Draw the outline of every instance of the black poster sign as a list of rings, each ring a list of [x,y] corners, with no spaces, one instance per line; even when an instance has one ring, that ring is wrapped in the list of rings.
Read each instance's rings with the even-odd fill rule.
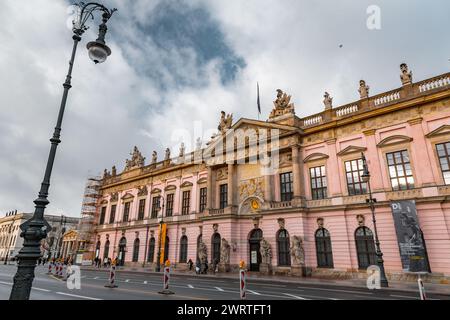
[[[416,205],[414,200],[408,200],[406,201],[395,201],[391,202],[391,206],[394,220],[401,259],[404,271],[413,272],[429,272],[428,263],[428,259],[425,245],[417,216]]]

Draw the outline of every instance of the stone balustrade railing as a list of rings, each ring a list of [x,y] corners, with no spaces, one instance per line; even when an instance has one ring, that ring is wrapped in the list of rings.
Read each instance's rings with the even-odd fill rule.
[[[209,212],[210,215],[217,215],[224,214],[225,210],[226,209],[210,209]]]
[[[400,99],[400,91],[394,91],[396,92],[391,92],[386,94],[375,96],[377,97],[373,97],[374,105],[377,106],[378,106],[395,101]]]
[[[292,207],[292,202],[290,201],[286,201],[284,202],[272,202],[269,204],[270,208],[270,209],[287,208]]]
[[[417,84],[420,93],[426,92],[435,89],[445,87],[450,85],[450,75],[446,74],[448,75],[443,75],[438,77],[423,81]]]
[[[370,110],[375,107],[385,106],[415,97],[424,95],[433,90],[446,90],[450,88],[450,72],[442,75],[428,79],[412,84],[412,89],[404,87],[380,94],[369,98],[367,102],[363,104],[364,100],[359,101],[343,106],[332,109],[331,114],[326,111],[306,117],[301,119],[303,128],[312,127],[324,123],[348,116],[350,116],[358,112],[362,112]]]
[[[323,116],[320,114],[305,118],[304,118],[302,122],[304,127],[311,126],[319,124],[323,122]]]
[[[352,105],[348,105],[335,109],[336,116],[338,117],[342,117],[350,114],[355,113],[359,111],[359,105],[357,104],[350,104]]]

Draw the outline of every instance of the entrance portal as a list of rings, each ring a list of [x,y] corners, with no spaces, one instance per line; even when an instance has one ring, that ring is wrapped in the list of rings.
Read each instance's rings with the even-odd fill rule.
[[[254,271],[259,272],[259,268],[262,261],[260,250],[260,241],[261,241],[263,237],[263,233],[261,229],[254,229],[250,234],[249,239],[250,257],[250,261],[249,265],[250,267],[250,271]]]

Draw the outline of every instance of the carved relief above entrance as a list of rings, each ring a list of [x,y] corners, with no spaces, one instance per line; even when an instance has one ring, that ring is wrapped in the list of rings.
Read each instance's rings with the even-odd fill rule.
[[[255,178],[250,180],[242,181],[239,185],[239,195],[240,203],[244,201],[246,199],[250,197],[256,197],[263,198],[264,196],[264,182],[263,178]]]

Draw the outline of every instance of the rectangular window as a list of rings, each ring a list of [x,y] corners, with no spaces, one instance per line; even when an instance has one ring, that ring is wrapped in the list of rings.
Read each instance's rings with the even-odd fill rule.
[[[111,208],[110,218],[109,223],[111,224],[115,222],[115,218],[116,208],[117,206],[116,205],[112,205]]]
[[[173,214],[174,196],[173,192],[172,194],[167,194],[166,205],[166,215],[167,217],[171,217]]]
[[[129,221],[129,217],[131,202],[128,202],[124,204],[123,221],[123,222],[127,222]]]
[[[281,201],[283,202],[287,201],[291,201],[293,197],[293,185],[292,172],[288,172],[290,173],[284,173],[280,174],[280,181]]]
[[[224,184],[220,185],[220,209],[223,209],[227,207],[228,206],[227,202],[228,198],[228,186],[227,184]]]
[[[315,200],[323,199],[327,198],[327,189],[326,170],[325,166],[322,166],[318,167],[310,168],[311,191],[312,195],[312,199]]]
[[[390,174],[391,184],[394,191],[413,189],[414,187],[414,180],[409,157],[407,149],[402,151],[400,151],[386,154],[387,158],[389,174]]]
[[[154,198],[153,196],[152,206],[151,217],[152,219],[156,219],[158,217],[158,213],[160,205],[160,196],[155,196]]]
[[[199,204],[200,202],[199,212],[204,212],[205,208],[206,210],[207,200],[207,188],[201,188],[200,191],[200,199]]]
[[[99,223],[101,225],[103,225],[105,221],[106,211],[107,207],[102,207],[101,210],[100,218]]]
[[[188,215],[190,212],[190,191],[183,191],[182,196],[182,215]]]
[[[145,212],[145,205],[146,201],[145,199],[141,199],[139,202],[138,215],[138,220],[144,220]]]
[[[345,162],[346,178],[348,190],[348,193],[350,196],[355,195],[359,195],[367,193],[367,183],[363,182],[361,178],[363,174],[363,159],[356,159],[358,160],[353,160]]]
[[[436,146],[438,155],[441,169],[445,184],[448,185],[450,184],[450,142],[446,142],[448,143],[438,144]]]

